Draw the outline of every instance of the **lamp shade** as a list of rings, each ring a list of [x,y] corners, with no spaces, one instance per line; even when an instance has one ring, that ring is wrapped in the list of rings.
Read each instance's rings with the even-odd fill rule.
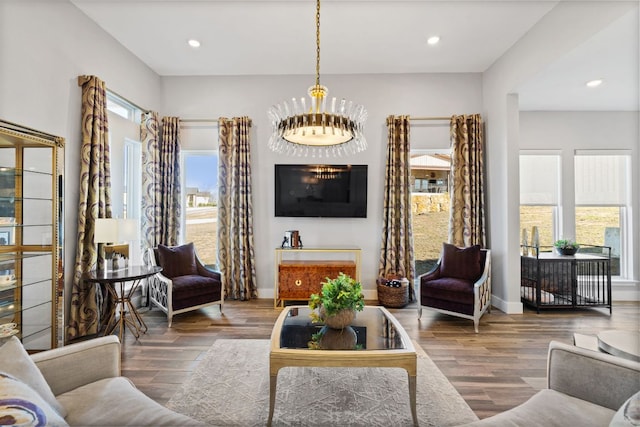
[[[94,242],[97,243],[107,243],[116,242],[118,237],[118,226],[116,218],[98,218],[95,223]]]
[[[136,240],[138,236],[138,231],[137,220],[133,219],[103,218],[97,218],[95,224],[94,243],[110,243]]]

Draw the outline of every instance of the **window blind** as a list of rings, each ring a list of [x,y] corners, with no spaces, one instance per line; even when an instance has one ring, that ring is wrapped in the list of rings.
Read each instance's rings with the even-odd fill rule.
[[[560,159],[559,155],[542,155],[520,154],[520,205],[559,205]]]
[[[587,152],[576,151],[574,159],[575,169],[575,202],[577,206],[626,206],[629,202],[629,191],[630,155],[622,154],[591,154]]]

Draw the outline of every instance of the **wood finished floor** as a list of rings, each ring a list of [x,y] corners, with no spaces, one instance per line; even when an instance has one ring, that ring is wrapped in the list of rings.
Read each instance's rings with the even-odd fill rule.
[[[518,405],[546,386],[546,360],[548,344],[551,340],[572,343],[572,333],[595,334],[600,330],[613,329],[637,330],[640,323],[640,303],[615,303],[611,317],[606,309],[558,310],[537,312],[527,309],[520,315],[508,315],[495,309],[481,319],[479,335],[474,333],[472,321],[423,310],[422,320],[418,321],[414,304],[403,309],[390,309],[415,341],[419,343],[462,396],[479,418],[485,418]],[[221,316],[217,306],[175,316],[172,329],[167,327],[166,317],[158,310],[142,310],[143,318],[150,329],[137,341],[127,332],[122,352],[123,375],[129,377],[139,389],[161,404],[166,403],[188,377],[208,348],[219,338],[252,339],[269,339],[272,327],[280,311],[273,308],[273,300],[261,299],[247,302],[227,301]]]

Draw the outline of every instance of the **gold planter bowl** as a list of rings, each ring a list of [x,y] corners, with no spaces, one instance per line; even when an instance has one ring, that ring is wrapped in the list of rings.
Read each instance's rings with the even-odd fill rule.
[[[336,314],[329,316],[326,315],[322,307],[320,310],[320,316],[323,320],[325,325],[330,328],[337,329],[342,329],[351,324],[355,318],[357,312],[353,309],[343,309],[337,312]]]

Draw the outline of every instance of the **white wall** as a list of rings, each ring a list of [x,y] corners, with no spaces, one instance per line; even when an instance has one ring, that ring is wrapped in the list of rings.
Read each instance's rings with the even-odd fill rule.
[[[481,80],[479,74],[413,74],[409,75],[338,75],[321,76],[322,84],[328,86],[331,96],[341,97],[362,104],[367,108],[369,115],[365,133],[369,146],[366,152],[341,158],[322,159],[323,163],[343,164],[348,163],[369,165],[368,196],[368,215],[366,219],[302,218],[274,218],[274,163],[318,163],[320,159],[288,157],[271,152],[267,146],[270,128],[266,112],[269,107],[284,100],[305,95],[308,87],[314,83],[314,76],[212,77],[164,77],[162,96],[163,113],[184,118],[211,118],[247,115],[253,120],[252,137],[252,163],[254,206],[255,249],[259,298],[272,298],[274,293],[274,249],[281,244],[284,231],[295,229],[300,231],[303,243],[306,247],[325,246],[356,246],[362,249],[362,281],[366,298],[375,298],[375,282],[377,275],[382,225],[382,211],[387,132],[385,123],[387,115],[442,116],[478,113],[482,105]],[[430,129],[421,121],[412,126],[411,148],[442,148],[442,126]]]
[[[139,60],[75,7],[66,1],[38,1],[2,0],[0,6],[0,118],[65,138],[65,214],[64,219],[66,308],[69,300],[77,236],[77,215],[79,190],[81,89],[76,82],[79,75],[96,75],[106,82],[108,88],[147,108],[159,108],[160,78]]]
[[[521,112],[519,120],[519,135],[520,149],[550,149],[561,150],[563,174],[572,174],[575,149],[618,149],[631,150],[632,161],[631,204],[631,259],[636,261],[632,263],[630,280],[613,280],[612,292],[614,301],[625,300],[638,300],[640,289],[640,262],[638,262],[638,251],[640,247],[640,217],[639,212],[640,194],[639,131],[640,121],[638,112]],[[573,186],[573,179],[563,180],[563,205],[565,214],[570,216],[574,213]],[[563,222],[572,223],[571,217]],[[568,235],[576,235],[569,230]]]
[[[520,140],[517,88],[542,69],[574,48],[611,22],[637,6],[635,2],[560,2],[506,53],[483,74],[483,113],[486,123],[488,187],[489,245],[492,249],[493,304],[506,313],[517,313],[523,310],[519,292],[520,280],[519,251],[513,248],[519,248],[519,181],[518,154],[520,147]]]

